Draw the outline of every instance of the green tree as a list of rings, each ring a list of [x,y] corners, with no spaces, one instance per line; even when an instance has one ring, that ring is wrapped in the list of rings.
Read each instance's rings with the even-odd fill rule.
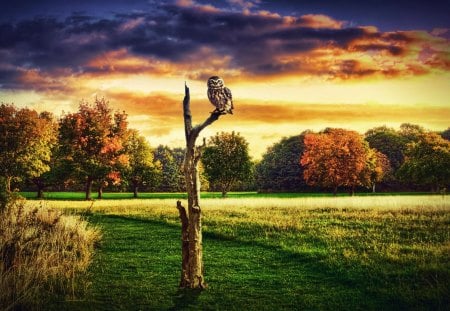
[[[436,190],[450,186],[450,142],[444,139],[439,135],[435,133],[422,133],[417,141],[409,143],[405,154],[406,158],[398,173],[400,177],[404,180],[410,181],[416,184],[421,185],[429,186]]]
[[[406,144],[409,142],[408,137],[412,134],[404,135],[394,129],[383,126],[371,129],[365,133],[365,139],[369,144],[370,148],[374,148],[388,157],[391,167],[395,171],[400,167],[404,160],[404,152],[406,148]]]
[[[127,127],[126,114],[117,112],[113,114],[106,100],[96,98],[93,106],[86,103],[81,103],[77,112],[65,115],[60,120],[59,142],[62,154],[67,166],[72,166],[74,173],[85,181],[85,191],[87,200],[91,199],[91,192],[94,180],[98,183],[98,198],[102,197],[103,187],[109,182],[117,183],[121,181],[120,171],[122,167],[128,165],[128,156],[124,153],[123,142],[126,141]]]
[[[305,188],[306,184],[303,178],[303,168],[299,162],[298,159],[302,156],[304,148],[304,137],[308,132],[304,132],[300,135],[293,136],[286,138],[284,138],[279,142],[268,148],[261,160],[256,166],[256,184],[259,190],[268,191],[298,191]]]
[[[125,151],[129,158],[129,165],[126,166],[125,173],[126,177],[132,187],[134,196],[136,199],[138,196],[138,188],[141,186],[146,186],[150,185],[154,188],[160,180],[161,172],[161,165],[159,161],[154,161],[153,151],[143,136],[140,136],[136,130],[130,130],[127,140],[124,145]]]
[[[244,138],[235,132],[229,133],[222,132],[217,134],[209,139],[208,145],[204,150],[202,157],[202,161],[206,175],[212,187],[221,191],[224,198],[227,192],[235,185],[239,182],[243,182],[249,179],[252,171],[252,163],[248,151],[248,143]]]
[[[167,146],[159,145],[154,151],[154,159],[160,163],[161,167],[161,181],[156,189],[163,192],[178,192],[184,190],[184,175],[182,171],[184,152],[181,148],[172,149]]]
[[[404,123],[400,125],[400,130],[399,132],[401,136],[405,138],[408,142],[412,142],[420,140],[421,136],[426,132],[424,128],[419,125],[407,123]]]
[[[4,104],[0,104],[0,176],[3,180],[3,189],[7,192],[11,192],[11,181],[16,180],[31,179],[39,177],[50,169],[49,163],[50,161],[52,148],[56,142],[56,128],[54,120],[51,114],[47,112],[43,112],[39,114],[35,111],[26,108],[18,109],[12,105]]]
[[[448,141],[450,141],[450,127],[444,131],[440,133],[441,137],[447,140]]]

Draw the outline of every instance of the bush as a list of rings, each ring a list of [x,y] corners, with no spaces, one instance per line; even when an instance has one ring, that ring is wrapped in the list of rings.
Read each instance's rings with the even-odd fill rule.
[[[91,262],[95,244],[100,240],[100,233],[98,229],[88,227],[88,223],[77,216],[62,215],[61,212],[31,205],[23,200],[16,199],[9,202],[0,213],[0,254],[1,258],[0,269],[0,309],[10,309],[30,306],[43,301],[49,293],[59,291],[75,295],[75,280],[85,271]]]

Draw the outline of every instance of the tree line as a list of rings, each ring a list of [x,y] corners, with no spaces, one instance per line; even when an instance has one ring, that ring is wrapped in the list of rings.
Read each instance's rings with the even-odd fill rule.
[[[319,189],[327,189],[335,193],[340,189],[345,189],[352,193],[359,188],[378,189],[384,191],[446,191],[450,183],[450,128],[440,133],[430,132],[418,125],[405,123],[401,125],[399,130],[383,126],[370,129],[363,135],[351,130],[328,128],[318,133],[310,131],[305,131],[299,135],[286,138],[268,148],[261,161],[256,164],[256,184],[259,190],[268,192],[275,191],[315,191]]]
[[[404,124],[397,130],[383,126],[372,129],[361,135],[353,131],[329,128],[317,133],[305,131],[299,135],[285,138],[267,149],[260,161],[255,162],[250,159],[247,140],[238,133],[218,133],[209,139],[202,156],[200,175],[203,190],[219,191],[225,196],[229,190],[290,191],[316,191],[326,189],[335,193],[340,189],[346,189],[351,193],[360,187],[394,191],[400,190],[443,189],[450,184],[450,129],[440,133],[428,132],[418,125]],[[76,112],[64,114],[57,120],[50,112],[39,113],[28,108],[19,109],[9,104],[0,104],[0,177],[3,192],[7,193],[17,188],[24,189],[35,188],[38,197],[42,197],[44,190],[66,191],[71,190],[84,190],[86,199],[91,199],[93,188],[97,190],[97,197],[101,198],[104,190],[113,191],[132,191],[137,198],[139,191],[177,192],[185,191],[183,169],[184,149],[167,147],[162,145],[152,148],[146,140],[137,130],[129,128],[126,113],[112,110],[106,100],[96,98],[93,104],[82,102]]]

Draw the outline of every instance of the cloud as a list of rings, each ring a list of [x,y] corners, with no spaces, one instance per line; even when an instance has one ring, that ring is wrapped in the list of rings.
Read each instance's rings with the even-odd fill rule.
[[[374,26],[351,26],[330,16],[318,14],[307,14],[299,16],[290,16],[257,9],[259,1],[229,0],[230,5],[240,7],[242,11],[215,7],[188,0],[180,0],[175,3],[156,5],[153,11],[118,14],[102,18],[80,13],[73,14],[63,19],[51,17],[39,17],[0,24],[0,82],[5,89],[17,89],[36,88],[40,90],[64,88],[64,80],[114,74],[153,74],[188,77],[192,79],[205,79],[212,71],[242,79],[259,79],[289,76],[318,76],[327,79],[358,79],[372,77],[392,77],[424,74],[434,70],[449,70],[448,29],[436,29],[429,33],[422,31],[381,32]]]

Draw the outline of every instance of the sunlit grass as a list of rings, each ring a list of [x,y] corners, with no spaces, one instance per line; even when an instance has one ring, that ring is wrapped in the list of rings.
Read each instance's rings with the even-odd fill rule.
[[[337,288],[336,280],[355,285],[360,295],[369,295],[366,301],[353,301],[352,307],[381,305],[389,309],[415,307],[437,309],[450,303],[450,201],[449,196],[421,196],[329,197],[271,198],[206,198],[202,200],[203,222],[206,266],[222,276],[208,275],[212,282],[218,282],[227,288],[233,288],[231,276],[241,273],[241,287],[253,277],[260,281],[265,288],[256,291],[253,295],[269,296],[270,291],[288,291],[278,298],[289,306],[294,306],[289,291],[307,291],[308,284],[290,284],[283,281],[285,288],[273,288],[275,275],[252,275],[247,271],[260,271],[260,263],[279,253],[284,263],[273,263],[277,275],[293,275],[287,266],[298,265],[296,258],[303,258],[307,267],[320,265],[323,269],[297,273],[308,273],[320,278],[323,287],[338,290],[329,296],[330,304],[322,303],[318,297],[311,296],[299,304],[307,308],[323,306],[342,308],[341,300],[346,301],[354,295],[346,286]],[[72,201],[45,201],[47,207],[64,209],[93,215],[101,225],[102,220],[117,224],[144,225],[148,220],[149,230],[154,227],[162,232],[167,228],[173,236],[172,228],[179,228],[179,221],[175,198],[169,199],[125,200],[106,200],[90,202]],[[126,237],[127,243],[154,243],[154,239],[144,242],[146,237],[137,233],[135,242]],[[236,290],[234,296],[221,297],[230,301],[235,300],[245,304],[240,296],[245,294]],[[233,247],[239,245],[240,259],[232,259],[238,253],[229,253],[230,242],[236,243]],[[225,293],[215,292],[214,284],[206,296],[209,300]],[[179,239],[164,241],[165,245],[179,245]],[[215,257],[208,260],[208,251],[216,249]],[[270,301],[262,301],[259,305],[276,307]],[[166,260],[174,261],[172,255],[159,254]],[[274,253],[262,255],[256,255],[263,249]],[[210,308],[221,308],[220,304],[210,302]],[[247,267],[243,272],[239,265]],[[295,279],[305,277],[299,274]]]

